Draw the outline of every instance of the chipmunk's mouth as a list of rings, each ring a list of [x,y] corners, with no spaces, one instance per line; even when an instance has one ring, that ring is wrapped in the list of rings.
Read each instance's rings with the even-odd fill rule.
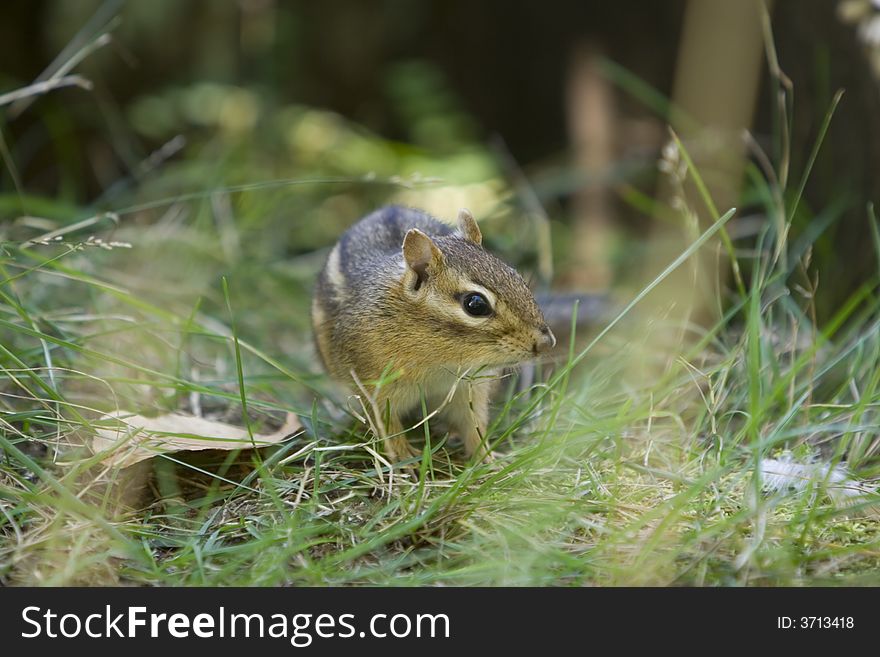
[[[557,341],[555,336],[548,326],[546,324],[541,327],[538,330],[533,343],[532,351],[535,357],[552,349],[556,346]]]
[[[519,334],[511,335],[505,335],[499,338],[497,345],[500,349],[499,358],[504,361],[498,364],[506,365],[515,364],[541,357],[545,355],[553,349],[557,343],[556,337],[547,325],[543,325],[526,335]]]
[[[499,354],[498,358],[495,364],[497,366],[514,367],[528,361],[532,360],[544,354],[534,352],[533,348],[520,344],[516,348],[505,350],[504,354]]]

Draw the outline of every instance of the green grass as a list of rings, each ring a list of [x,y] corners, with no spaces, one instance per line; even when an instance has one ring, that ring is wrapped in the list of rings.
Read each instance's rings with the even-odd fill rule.
[[[880,533],[875,492],[841,506],[829,496],[830,477],[817,476],[799,487],[770,491],[759,464],[771,457],[844,466],[854,481],[880,478],[880,268],[825,321],[817,322],[811,246],[839,215],[845,201],[814,212],[800,203],[834,110],[832,106],[794,191],[750,165],[745,199],[770,219],[756,241],[733,240],[725,230],[733,211],[721,215],[682,144],[677,144],[699,197],[708,229],[638,292],[621,299],[619,315],[576,344],[524,392],[511,380],[498,400],[488,439],[500,456],[494,464],[471,466],[426,423],[411,434],[426,445],[416,470],[393,474],[375,456],[375,435],[359,419],[359,403],[331,385],[316,362],[308,326],[311,284],[330,246],[346,224],[380,203],[396,200],[432,209],[448,197],[477,200],[491,246],[515,258],[522,236],[511,194],[486,152],[476,148],[441,156],[379,139],[326,113],[302,107],[277,109],[267,133],[216,135],[187,148],[183,156],[91,206],[15,193],[0,197],[0,430],[0,584],[281,585],[773,585],[880,584]],[[253,451],[168,454],[120,471],[86,448],[103,415],[119,408],[148,415],[183,410],[247,427],[251,435],[279,425],[287,412],[295,412],[307,430],[281,446]],[[710,326],[667,320],[665,313],[638,312],[644,299],[661,309],[679,301],[660,285],[674,269],[691,267],[696,254],[723,247],[737,273],[714,303],[724,315]],[[641,198],[642,207],[689,230],[680,210]],[[279,166],[279,134],[289,135],[300,162]],[[317,137],[334,147],[325,159],[307,150]],[[880,256],[877,220],[870,205],[866,216]]]
[[[878,584],[880,529],[871,508],[839,509],[822,492],[822,480],[800,493],[767,494],[756,479],[758,461],[786,447],[802,458],[843,459],[862,477],[876,477],[880,365],[876,281],[868,282],[825,327],[816,327],[792,296],[773,292],[784,272],[753,277],[753,286],[725,320],[707,331],[692,327],[694,340],[679,358],[656,352],[657,341],[629,334],[625,321],[611,326],[537,388],[501,399],[490,439],[502,455],[497,464],[468,467],[434,435],[419,473],[390,477],[363,446],[375,438],[344,409],[315,365],[305,325],[308,283],[318,259],[293,274],[282,267],[225,261],[217,235],[189,234],[186,223],[170,228],[160,220],[147,227],[121,225],[113,238],[133,243],[133,249],[7,246],[2,269],[2,361],[0,501],[0,577],[8,584],[132,583],[205,585],[430,584]],[[118,407],[153,412],[191,407],[196,396],[204,413],[240,424],[243,413],[254,428],[278,422],[283,410],[297,412],[309,431],[279,448],[232,454],[168,455],[122,471],[106,468],[81,446],[102,414]],[[625,375],[639,361],[657,378]],[[177,273],[186,255],[199,280]]]

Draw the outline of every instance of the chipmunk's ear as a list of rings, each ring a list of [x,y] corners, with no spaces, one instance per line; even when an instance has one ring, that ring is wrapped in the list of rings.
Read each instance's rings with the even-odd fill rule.
[[[458,222],[458,229],[465,238],[479,245],[482,243],[482,237],[481,232],[473,216],[468,209],[463,208],[459,210],[457,222]]]
[[[414,291],[418,291],[431,274],[436,272],[445,264],[445,259],[441,251],[429,236],[417,229],[413,228],[408,231],[403,242],[403,254],[406,265],[406,286]]]

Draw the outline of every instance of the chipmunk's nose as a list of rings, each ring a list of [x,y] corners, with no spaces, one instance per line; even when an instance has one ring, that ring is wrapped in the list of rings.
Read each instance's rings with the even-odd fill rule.
[[[548,351],[556,346],[556,339],[553,333],[546,324],[539,329],[539,334],[534,343],[533,348],[534,355]]]

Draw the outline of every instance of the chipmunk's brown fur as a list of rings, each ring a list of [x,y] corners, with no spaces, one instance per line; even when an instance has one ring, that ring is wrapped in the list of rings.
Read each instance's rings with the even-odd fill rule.
[[[515,270],[481,248],[481,232],[468,210],[460,211],[457,229],[417,210],[390,205],[367,216],[346,231],[331,252],[317,282],[312,305],[312,320],[318,351],[331,376],[347,382],[359,381],[373,398],[383,417],[375,418],[385,437],[385,451],[393,462],[414,454],[405,437],[402,417],[420,409],[423,395],[429,411],[439,407],[451,431],[460,435],[469,456],[489,457],[484,442],[492,380],[483,369],[479,380],[464,378],[487,366],[490,373],[502,366],[525,361],[554,346],[556,341],[524,280]],[[476,293],[489,302],[491,313],[475,317],[465,308]]]

